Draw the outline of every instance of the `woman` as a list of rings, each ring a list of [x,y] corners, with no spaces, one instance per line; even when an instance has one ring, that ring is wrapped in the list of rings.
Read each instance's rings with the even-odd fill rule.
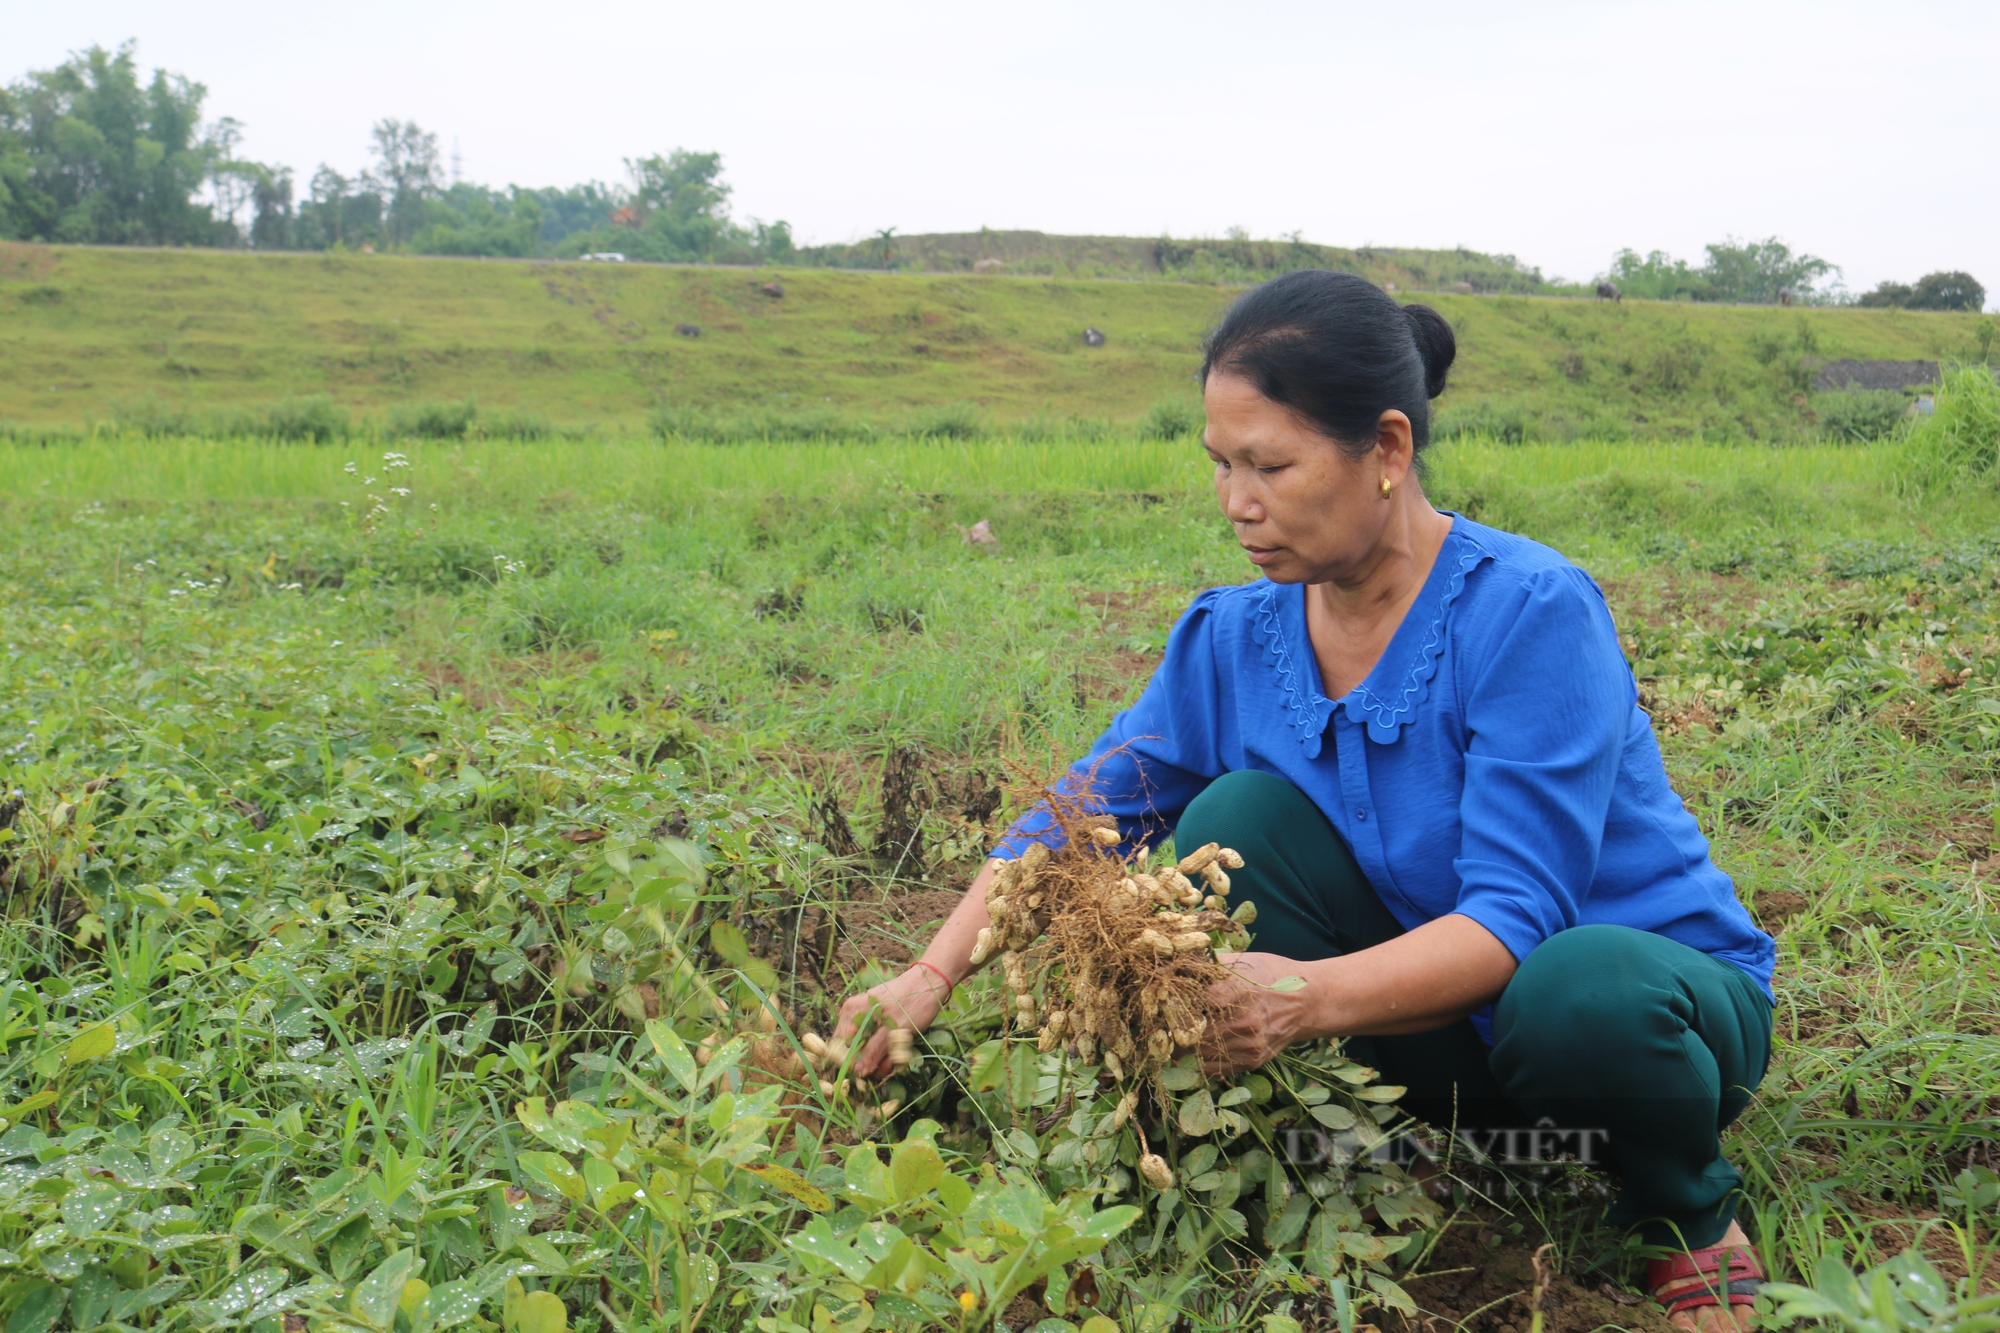
[[[1409,1092],[1404,1107],[1434,1125],[1590,1128],[1624,1181],[1612,1218],[1676,1254],[1649,1267],[1651,1290],[1682,1328],[1734,1330],[1746,1316],[1762,1268],[1734,1217],[1741,1181],[1718,1142],[1763,1075],[1769,1048],[1774,944],[1749,918],[1673,790],[1603,598],[1589,576],[1550,549],[1431,507],[1417,467],[1456,346],[1448,324],[1428,306],[1403,306],[1355,276],[1301,271],[1244,294],[1210,338],[1201,374],[1218,501],[1261,580],[1203,592],[1177,625],[1151,684],[1080,762],[1132,850],[1172,835],[1183,849],[1217,841],[1243,853],[1234,900],[1256,903],[1256,951],[1230,955],[1232,1016],[1212,1033],[1203,1058],[1212,1074],[1254,1069],[1292,1042],[1335,1036]],[[843,1006],[838,1033],[849,1036],[872,1007],[894,1023],[924,1028],[965,975],[995,867],[1053,830],[1039,811],[1013,828],[916,966]],[[886,1032],[874,1034],[856,1062],[864,1076],[886,1069]]]

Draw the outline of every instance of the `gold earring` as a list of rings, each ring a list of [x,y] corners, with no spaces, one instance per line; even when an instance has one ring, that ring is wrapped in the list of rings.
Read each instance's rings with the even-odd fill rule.
[[[1394,488],[1389,478],[1385,475],[1381,478],[1380,485],[1380,489],[1382,498],[1387,499],[1391,497]]]

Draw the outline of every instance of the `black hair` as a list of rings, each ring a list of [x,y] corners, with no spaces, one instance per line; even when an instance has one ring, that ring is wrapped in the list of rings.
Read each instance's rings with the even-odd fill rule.
[[[1391,408],[1402,411],[1411,421],[1414,449],[1421,452],[1430,442],[1430,400],[1442,393],[1457,350],[1449,323],[1431,307],[1420,304],[1401,306],[1382,289],[1358,275],[1306,269],[1281,276],[1241,294],[1208,337],[1201,372],[1203,385],[1215,373],[1243,376],[1266,397],[1285,406],[1352,457],[1363,457],[1375,447],[1380,415]]]

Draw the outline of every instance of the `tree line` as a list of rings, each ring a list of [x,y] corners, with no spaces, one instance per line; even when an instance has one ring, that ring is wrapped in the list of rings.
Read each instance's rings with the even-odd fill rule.
[[[205,86],[160,69],[143,81],[132,42],[112,51],[93,46],[52,70],[34,71],[0,91],[0,238],[48,242],[297,249],[399,249],[422,253],[503,256],[569,256],[614,250],[635,259],[674,262],[767,262],[790,258],[795,251],[788,223],[732,219],[719,154],[683,150],[626,160],[629,183],[590,182],[565,188],[490,187],[447,179],[436,135],[407,120],[383,119],[370,131],[370,166],[351,177],[323,163],[301,187],[290,166],[249,160],[239,153],[244,127],[231,117],[204,123]]]
[[[407,120],[383,119],[370,130],[370,166],[351,177],[323,163],[301,186],[290,167],[242,157],[243,126],[231,117],[204,123],[205,86],[161,69],[142,80],[133,42],[110,51],[96,45],[51,70],[35,71],[0,89],[0,239],[99,244],[198,245],[282,250],[379,249],[471,256],[568,257],[603,251],[663,262],[794,263],[896,268],[907,263],[891,227],[856,245],[797,248],[788,223],[732,219],[720,153],[682,150],[627,160],[628,182],[503,189],[447,179],[436,135]],[[1659,251],[1621,250],[1603,275],[1626,295],[1663,300],[1861,305],[1940,310],[1982,309],[1986,292],[1965,272],[1940,272],[1852,297],[1839,283],[1839,266],[1773,239],[1746,242],[1731,238],[1709,245],[1700,266]],[[1323,266],[1358,269],[1352,254],[1301,241],[1256,242],[1236,233],[1223,241],[1158,243],[1158,271],[1253,282],[1266,270]],[[1450,276],[1479,290],[1551,291],[1559,288],[1511,257],[1457,253]]]
[[[1706,246],[1706,261],[1698,267],[1657,249],[1644,256],[1628,248],[1618,252],[1603,279],[1615,283],[1624,295],[1648,299],[1772,304],[1787,303],[1977,311],[1983,308],[1986,291],[1968,274],[1956,271],[1930,273],[1913,285],[1884,281],[1873,291],[1854,297],[1839,283],[1840,267],[1822,258],[1794,251],[1781,240],[1743,241],[1732,237]]]

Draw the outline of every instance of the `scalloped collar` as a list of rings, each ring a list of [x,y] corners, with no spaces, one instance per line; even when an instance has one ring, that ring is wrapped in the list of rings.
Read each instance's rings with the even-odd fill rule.
[[[1290,724],[1308,758],[1318,757],[1323,734],[1335,708],[1344,708],[1352,720],[1364,722],[1369,738],[1380,744],[1394,744],[1425,698],[1445,644],[1447,619],[1470,571],[1493,554],[1473,535],[1471,521],[1452,512],[1453,524],[1421,589],[1376,665],[1360,685],[1340,700],[1326,699],[1307,630],[1303,585],[1282,585],[1264,581],[1254,597],[1252,624],[1283,694]]]

